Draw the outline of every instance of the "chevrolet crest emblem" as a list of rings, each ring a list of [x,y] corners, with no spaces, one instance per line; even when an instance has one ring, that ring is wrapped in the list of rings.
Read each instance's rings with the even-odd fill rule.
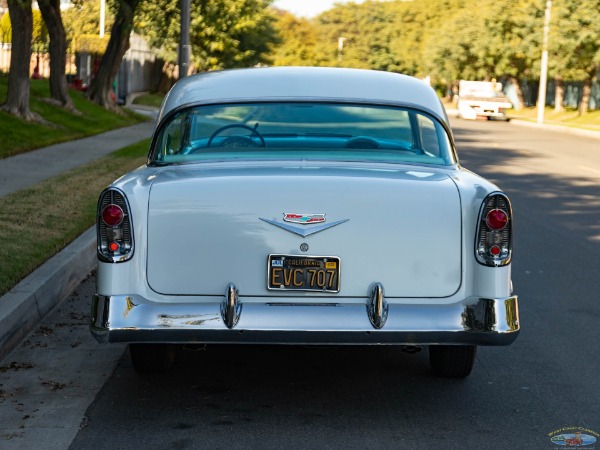
[[[323,223],[326,221],[325,214],[310,214],[288,213],[284,213],[283,221],[287,222],[301,224],[308,224]]]

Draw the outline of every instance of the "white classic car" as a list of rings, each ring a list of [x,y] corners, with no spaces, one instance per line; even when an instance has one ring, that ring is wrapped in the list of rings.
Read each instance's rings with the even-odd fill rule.
[[[447,115],[434,91],[420,80],[397,74],[364,70],[298,67],[243,69],[194,75],[177,82],[162,102],[146,165],[117,180],[99,196],[97,229],[98,245],[97,293],[93,300],[90,330],[99,342],[128,342],[134,367],[141,372],[165,371],[172,365],[177,344],[220,343],[327,345],[395,345],[412,352],[427,346],[433,372],[444,377],[467,377],[473,368],[477,345],[510,345],[519,333],[518,301],[511,284],[512,214],[509,198],[493,184],[459,166]]]

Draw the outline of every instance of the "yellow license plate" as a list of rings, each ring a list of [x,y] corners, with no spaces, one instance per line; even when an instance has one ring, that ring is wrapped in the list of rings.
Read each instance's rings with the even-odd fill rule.
[[[285,255],[269,255],[268,262],[268,290],[289,290],[338,293],[340,289],[340,257],[307,256]]]

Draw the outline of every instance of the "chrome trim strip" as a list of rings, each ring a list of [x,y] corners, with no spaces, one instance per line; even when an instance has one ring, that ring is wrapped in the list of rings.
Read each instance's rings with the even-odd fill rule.
[[[258,218],[265,222],[285,230],[304,237],[320,232],[338,225],[348,221],[351,219],[345,219],[327,224],[315,225],[310,228],[306,229],[284,223],[279,222],[263,218]]]
[[[170,303],[154,302],[135,295],[104,296],[96,295],[93,300],[90,329],[95,338],[100,342],[238,343],[265,344],[352,344],[426,345],[441,344],[507,345],[516,339],[520,330],[517,295],[501,299],[470,297],[454,304],[388,304],[387,322],[383,329],[374,329],[365,312],[366,298],[364,303],[344,303],[344,298],[335,298],[338,303],[319,306],[288,303],[289,299],[276,307],[270,306],[278,298],[264,297],[264,303],[244,303],[244,314],[240,316],[235,329],[229,329],[221,318],[222,300],[215,298],[213,302],[191,303]]]
[[[384,289],[381,283],[375,283],[371,290],[371,295],[369,303],[367,306],[367,311],[370,321],[374,328],[379,329],[383,328],[387,320],[388,312],[388,304],[384,297]]]

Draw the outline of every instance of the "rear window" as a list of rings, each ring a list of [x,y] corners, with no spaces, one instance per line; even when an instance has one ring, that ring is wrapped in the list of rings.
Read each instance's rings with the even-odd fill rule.
[[[437,120],[422,112],[411,109],[391,107],[349,104],[297,102],[271,102],[267,103],[213,105],[194,107],[177,112],[164,123],[151,153],[152,162],[161,164],[216,160],[243,159],[307,159],[384,161],[439,165],[450,165],[456,163],[446,131]]]

